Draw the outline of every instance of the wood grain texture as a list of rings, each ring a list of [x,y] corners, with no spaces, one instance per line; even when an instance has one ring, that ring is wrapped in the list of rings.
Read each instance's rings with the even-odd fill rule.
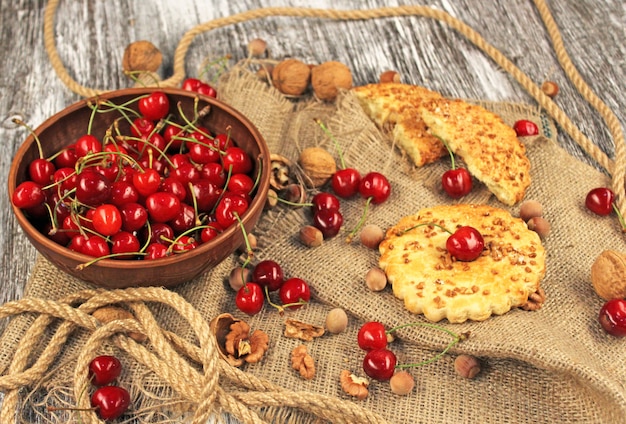
[[[265,39],[274,57],[293,56],[312,63],[334,60],[345,62],[353,71],[356,84],[375,82],[381,70],[398,69],[405,82],[421,84],[450,96],[479,99],[532,102],[531,97],[508,75],[461,35],[441,23],[422,17],[389,18],[367,21],[346,22],[305,18],[271,17],[230,26],[197,36],[186,57],[186,72],[194,77],[205,58],[231,54],[235,60],[245,57],[247,41],[259,37]],[[348,9],[414,4],[410,1],[358,0],[238,0],[214,0],[210,2],[195,0],[146,1],[110,0],[77,1],[65,0],[60,3],[55,23],[56,42],[60,56],[73,78],[83,85],[105,89],[123,88],[131,84],[121,70],[122,55],[127,43],[141,39],[150,40],[163,52],[164,60],[160,73],[165,78],[171,74],[174,49],[185,32],[197,24],[258,7],[285,6]],[[46,2],[41,0],[0,0],[0,174],[5,182],[12,158],[27,132],[10,121],[17,115],[33,127],[80,98],[64,86],[51,67],[43,43],[43,16]],[[542,22],[532,1],[433,0],[426,2],[460,19],[476,30],[538,84],[548,77],[561,86],[557,102],[581,131],[611,156],[613,151],[612,140],[601,118],[580,96],[561,70]],[[619,0],[549,0],[548,4],[561,31],[564,44],[578,70],[589,85],[617,114],[623,127],[626,120],[626,82],[625,4]],[[23,236],[12,214],[8,198],[5,194],[0,197],[0,243],[1,303],[21,297],[37,254]],[[588,159],[567,135],[560,133],[559,142],[583,161]]]

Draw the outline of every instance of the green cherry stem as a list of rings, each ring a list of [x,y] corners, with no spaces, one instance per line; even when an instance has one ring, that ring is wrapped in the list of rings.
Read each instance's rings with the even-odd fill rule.
[[[359,230],[363,225],[365,223],[372,197],[369,197],[366,202],[363,212],[361,215],[360,219],[356,226],[349,234],[346,239],[346,243],[351,243],[354,237]]]
[[[431,222],[427,222],[429,223],[423,223],[412,226],[401,231],[400,234],[403,234],[408,232],[419,227],[426,226],[430,226],[438,228],[449,234],[453,235],[453,232],[452,232],[446,228],[438,224]]]
[[[410,327],[419,326],[435,329],[446,333],[453,338],[443,350],[431,358],[427,359],[423,361],[414,363],[400,364],[395,367],[398,369],[402,369],[418,367],[432,363],[438,360],[446,354],[449,350],[462,341],[467,339],[471,333],[467,332],[458,334],[441,326],[435,324],[420,322],[415,322],[413,323],[405,324],[394,327],[386,331],[386,335],[401,329]]]
[[[438,139],[439,139],[446,148],[449,154],[451,161],[451,168],[452,170],[456,169],[455,158],[453,153],[447,142],[442,138],[436,135],[434,136]]]
[[[613,210],[616,212],[619,222],[621,226],[623,234],[624,233],[626,233],[626,222],[623,216],[617,206],[615,202],[613,202],[612,205]]]
[[[338,142],[334,136],[323,122],[318,118],[314,118],[314,120],[320,127],[328,137],[332,140],[339,157],[341,168],[344,169],[346,168],[345,160],[344,159],[342,150]]]

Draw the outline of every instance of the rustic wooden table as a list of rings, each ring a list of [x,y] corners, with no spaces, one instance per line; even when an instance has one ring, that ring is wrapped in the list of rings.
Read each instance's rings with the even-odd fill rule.
[[[452,29],[434,20],[420,17],[407,17],[347,22],[313,18],[268,17],[214,30],[196,37],[186,57],[186,71],[194,77],[204,58],[231,54],[234,60],[245,57],[247,41],[258,37],[266,40],[274,57],[293,56],[313,64],[335,59],[346,63],[353,71],[355,84],[374,82],[382,70],[393,69],[400,71],[404,82],[421,84],[450,96],[479,99],[534,102],[521,86],[471,43]],[[70,75],[82,85],[102,89],[121,88],[132,84],[122,72],[121,61],[127,43],[142,39],[152,41],[162,52],[165,59],[159,73],[166,79],[172,71],[174,50],[184,33],[199,23],[266,6],[290,6],[343,9],[360,9],[416,3],[411,1],[357,0],[260,1],[256,0],[214,0],[138,1],[116,0],[60,1],[55,22],[56,44],[60,56]],[[7,177],[12,157],[27,133],[12,123],[12,117],[19,117],[35,128],[47,117],[81,98],[60,81],[50,64],[43,42],[43,25],[46,2],[39,0],[0,0],[0,53],[0,176]],[[611,137],[599,115],[585,102],[561,70],[545,28],[532,0],[509,0],[502,2],[474,0],[432,0],[427,2],[462,20],[477,31],[538,84],[547,79],[555,80],[561,89],[556,101],[581,131],[611,156],[613,151]],[[564,45],[577,69],[590,86],[616,113],[623,127],[626,122],[626,82],[625,3],[619,0],[548,0],[548,4],[561,32]],[[0,299],[1,303],[21,297],[37,254],[21,232],[12,214],[8,195],[0,197]],[[562,133],[558,140],[576,156],[585,157],[567,134]]]

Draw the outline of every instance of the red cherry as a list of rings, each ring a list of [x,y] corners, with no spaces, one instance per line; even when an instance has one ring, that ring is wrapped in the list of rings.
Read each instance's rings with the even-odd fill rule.
[[[62,168],[66,167],[70,168],[74,168],[75,164],[76,164],[77,158],[75,150],[75,146],[76,145],[72,144],[59,152],[55,157],[54,162],[57,168]]]
[[[263,290],[259,284],[250,282],[246,284],[238,290],[235,300],[237,308],[241,311],[249,315],[254,315],[260,312],[264,304],[264,297]]]
[[[484,240],[481,234],[475,228],[468,226],[464,226],[457,229],[446,241],[446,247],[451,256],[461,261],[472,261],[478,258],[482,254],[484,247]]]
[[[172,245],[172,251],[175,253],[183,253],[187,251],[195,249],[199,244],[194,238],[190,236],[185,235],[177,238],[175,242]]]
[[[111,253],[117,255],[121,254],[128,253],[128,255],[116,256],[117,259],[132,259],[136,253],[140,250],[141,246],[139,241],[137,237],[131,233],[126,231],[121,231],[111,236]]]
[[[397,362],[397,358],[393,352],[387,349],[375,349],[369,351],[365,356],[363,360],[363,370],[369,377],[381,381],[389,380],[393,376]]]
[[[98,233],[104,236],[111,236],[119,232],[122,226],[122,215],[117,207],[111,204],[104,204],[96,207],[92,220],[93,227]]]
[[[75,154],[79,158],[87,156],[89,154],[98,153],[102,151],[102,143],[94,136],[90,134],[87,134],[82,136],[78,139],[74,145]]]
[[[77,176],[76,171],[72,168],[68,167],[64,167],[56,170],[53,175],[53,181],[55,184],[59,184],[60,190],[61,193],[72,190],[76,187]]]
[[[364,323],[359,330],[357,337],[357,341],[360,348],[367,351],[377,349],[381,349],[387,347],[387,336],[384,324],[374,321]]]
[[[169,100],[166,94],[160,91],[155,91],[149,95],[138,100],[138,107],[141,114],[147,119],[155,121],[165,118],[169,111]]]
[[[138,203],[128,203],[120,206],[120,211],[122,218],[122,230],[130,232],[136,231],[142,228],[146,223],[148,218],[148,214],[146,209],[142,205]]]
[[[126,181],[120,180],[112,183],[111,190],[111,194],[110,199],[112,204],[119,207],[125,204],[132,203],[136,203],[139,199],[139,193],[134,185]]]
[[[185,203],[181,203],[181,206],[178,214],[171,220],[168,223],[177,234],[180,234],[196,226],[196,215],[195,211],[193,207]]]
[[[198,88],[202,83],[202,81],[198,79],[194,78],[186,78],[183,82],[181,88],[184,90],[190,91],[197,92]]]
[[[537,125],[533,122],[528,120],[520,120],[515,122],[513,127],[518,137],[533,136],[539,134],[539,129]]]
[[[203,228],[200,234],[201,234],[201,239],[202,243],[205,243],[213,239],[219,235],[223,230],[219,224],[215,222],[209,224],[204,228]]]
[[[237,221],[237,216],[241,217],[241,216],[248,208],[248,202],[245,197],[235,194],[225,194],[216,206],[215,215],[217,221],[223,228],[227,228],[232,224]]]
[[[124,414],[130,405],[130,395],[125,388],[117,386],[103,386],[94,391],[91,397],[91,406],[96,408],[96,412],[101,419],[106,420],[115,420]]]
[[[177,178],[170,176],[163,180],[159,189],[160,191],[167,192],[173,194],[181,201],[185,201],[188,195],[187,186],[183,183]]]
[[[97,235],[93,235],[88,237],[81,249],[80,252],[86,255],[98,258],[110,255],[110,248],[106,240],[100,236]]]
[[[230,169],[231,174],[243,173],[244,174],[251,172],[252,168],[252,161],[249,155],[242,149],[238,147],[228,147],[225,151],[222,157],[222,165],[227,172]]]
[[[379,204],[387,200],[391,193],[391,187],[389,182],[385,176],[377,172],[370,172],[363,177],[360,183],[359,190],[360,194],[366,199],[371,198],[372,203]]]
[[[223,187],[226,182],[227,176],[221,163],[207,163],[202,166],[201,173],[201,179],[205,179],[209,181],[218,187]]]
[[[313,208],[313,212],[315,213],[322,210],[327,210],[338,211],[340,207],[340,202],[338,198],[332,194],[325,192],[320,192],[315,195],[312,199]]]
[[[442,185],[445,192],[452,198],[460,198],[470,193],[473,185],[471,176],[467,169],[463,168],[455,168],[457,169],[452,169],[445,172],[442,177]]]
[[[111,190],[111,183],[106,177],[101,174],[88,169],[77,175],[75,196],[78,201],[89,206],[97,206],[101,204],[106,203],[110,200]]]
[[[586,208],[598,215],[609,215],[613,210],[613,203],[615,195],[609,188],[599,187],[591,190],[587,195],[585,201]]]
[[[48,185],[52,180],[54,174],[56,170],[56,166],[47,159],[39,158],[32,161],[29,165],[29,169],[28,169],[30,180],[44,186]]]
[[[204,95],[209,97],[216,98],[217,96],[217,92],[215,88],[205,82],[198,87],[197,92]]]
[[[104,386],[112,383],[121,375],[122,369],[122,364],[117,357],[110,355],[101,355],[93,358],[89,365],[89,377],[93,385],[98,386]]]
[[[359,192],[359,187],[361,180],[361,175],[355,168],[345,168],[335,172],[332,176],[331,181],[331,186],[333,190],[339,197],[346,198],[350,198]]]
[[[168,225],[164,223],[160,223],[156,222],[150,226],[150,232],[143,237],[151,243],[160,243],[169,246],[174,238],[174,232],[172,228]]]
[[[131,134],[135,137],[141,137],[145,135],[151,134],[155,129],[155,125],[153,121],[144,117],[137,117],[132,123],[130,129]]]
[[[337,210],[320,210],[314,214],[313,219],[313,225],[322,232],[323,237],[326,239],[336,236],[339,232],[343,224],[343,217],[341,213]]]
[[[46,197],[41,185],[31,181],[24,181],[17,186],[12,196],[12,203],[17,207],[21,209],[29,209],[41,205],[46,201]]]
[[[231,176],[228,182],[227,189],[232,192],[236,192],[251,193],[254,187],[254,182],[250,176],[246,174],[235,174]]]
[[[252,274],[252,280],[262,286],[267,286],[269,291],[275,291],[279,289],[283,283],[284,277],[282,269],[278,263],[271,260],[263,260],[254,267]]]
[[[169,221],[175,218],[181,209],[181,201],[173,194],[165,192],[157,192],[148,196],[145,201],[145,206],[148,212],[150,219],[155,222],[161,223]]]
[[[598,319],[602,327],[607,333],[617,337],[626,337],[626,299],[612,299],[605,303],[600,310]]]
[[[148,245],[146,249],[146,255],[144,256],[144,260],[153,260],[161,258],[167,257],[169,253],[168,247],[160,243],[153,243]]]
[[[309,302],[310,298],[310,289],[308,284],[304,280],[294,277],[286,280],[279,289],[279,295],[282,305],[289,305],[288,309],[297,309],[301,307],[303,303]]]

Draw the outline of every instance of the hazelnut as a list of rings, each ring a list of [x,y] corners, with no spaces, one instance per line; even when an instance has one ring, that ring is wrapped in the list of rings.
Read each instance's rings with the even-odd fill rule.
[[[287,95],[298,96],[304,93],[308,86],[311,76],[311,71],[308,65],[296,59],[285,59],[276,65],[272,71],[272,81],[274,86],[281,92]]]
[[[345,64],[334,61],[329,61],[314,67],[311,73],[311,82],[315,95],[320,99],[326,101],[334,101],[341,89],[347,90],[352,88],[352,75],[350,70]]]
[[[551,227],[550,223],[544,217],[537,216],[530,219],[527,223],[529,229],[536,232],[541,238],[545,238],[549,235]]]
[[[305,246],[310,247],[319,247],[323,242],[323,235],[321,231],[317,228],[313,226],[307,225],[301,228],[299,232],[299,239]]]
[[[236,267],[231,270],[228,280],[229,285],[234,291],[238,291],[244,284],[252,280],[252,274],[250,269],[242,267]]]
[[[384,271],[379,268],[371,268],[367,273],[365,279],[366,286],[371,290],[376,292],[384,290],[387,285],[387,277]]]
[[[160,66],[162,62],[162,54],[157,47],[148,41],[142,40],[140,41],[132,42],[125,49],[122,62],[123,70],[126,72],[135,72],[140,71],[155,72]]]
[[[456,372],[461,376],[468,379],[473,379],[481,370],[480,361],[475,357],[470,355],[462,354],[457,357],[454,362],[454,367]]]
[[[519,212],[520,218],[526,222],[535,217],[539,217],[543,215],[543,209],[542,205],[538,201],[532,200],[525,200],[520,206]]]
[[[247,46],[248,50],[248,54],[252,57],[262,57],[266,53],[267,49],[267,44],[265,40],[258,38],[249,41]]]
[[[380,243],[384,238],[384,231],[378,225],[374,224],[367,224],[361,229],[360,236],[360,240],[363,245],[371,249],[377,249]]]
[[[341,333],[346,330],[348,323],[348,317],[345,311],[341,308],[334,308],[328,312],[325,323],[326,328],[329,332],[333,334],[337,334]]]
[[[605,250],[598,256],[592,265],[591,270],[591,281],[595,291],[601,297],[606,300],[618,298],[626,298],[626,256],[619,252],[612,250]]]
[[[415,385],[414,379],[412,375],[406,371],[399,371],[392,376],[389,382],[392,393],[399,395],[405,395],[410,393],[413,389]]]
[[[541,88],[545,95],[549,97],[553,98],[557,95],[559,91],[559,87],[555,82],[551,81],[546,81],[542,83]]]
[[[391,70],[387,70],[380,74],[379,78],[379,82],[382,83],[399,83],[401,82],[401,78],[399,73],[395,71]]]
[[[299,163],[306,176],[308,177],[313,187],[317,188],[328,182],[336,171],[336,164],[332,155],[324,149],[319,147],[309,147],[302,151],[299,158]]]

